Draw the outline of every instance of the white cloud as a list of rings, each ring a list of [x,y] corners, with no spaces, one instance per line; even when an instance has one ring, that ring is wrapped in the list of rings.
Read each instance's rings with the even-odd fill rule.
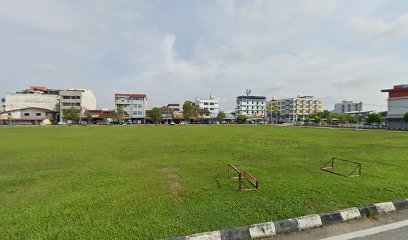
[[[360,17],[355,20],[350,27],[350,33],[358,37],[368,38],[372,38],[376,40],[381,42],[393,40],[397,40],[408,37],[408,13],[401,15],[394,19],[388,22],[381,19],[371,19],[364,17]]]
[[[385,44],[375,48],[367,48],[357,40],[363,36],[370,42],[377,39],[406,38],[406,15],[398,15],[391,21],[369,19],[383,19],[374,15],[376,2],[371,4],[368,12],[362,12],[371,1],[363,1],[356,7],[354,2],[334,1],[216,1],[207,3],[195,2],[197,8],[188,8],[170,16],[164,14],[169,10],[168,4],[176,5],[174,9],[183,8],[184,2],[156,2],[122,1],[118,4],[114,2],[88,1],[65,2],[40,0],[42,1],[3,1],[0,10],[0,53],[8,58],[0,58],[0,65],[4,66],[0,79],[0,88],[11,92],[30,85],[48,85],[55,88],[73,87],[90,88],[97,94],[99,107],[113,107],[113,93],[118,92],[148,93],[150,106],[159,106],[175,101],[179,102],[199,96],[216,95],[222,99],[223,109],[234,109],[235,97],[244,93],[246,88],[252,89],[254,94],[263,94],[270,98],[292,97],[298,94],[325,97],[328,110],[334,102],[346,99],[362,100],[370,103],[385,104],[385,96],[378,91],[402,80],[407,76],[407,58],[389,51]],[[351,10],[357,7],[360,18]],[[348,34],[347,29],[352,32],[352,39]],[[184,11],[195,11],[188,14]]]

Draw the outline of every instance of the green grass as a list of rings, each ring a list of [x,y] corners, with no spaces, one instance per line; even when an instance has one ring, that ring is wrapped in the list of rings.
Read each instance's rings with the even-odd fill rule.
[[[399,132],[338,130],[263,126],[170,126],[124,127],[31,127],[0,128],[0,239],[42,239],[46,238],[71,239],[129,238],[134,239],[158,239],[257,223],[408,197],[408,134]],[[334,156],[362,163],[362,177],[346,178],[320,171],[321,167]],[[237,180],[227,178],[227,163],[238,164],[260,180],[260,191],[239,192]]]

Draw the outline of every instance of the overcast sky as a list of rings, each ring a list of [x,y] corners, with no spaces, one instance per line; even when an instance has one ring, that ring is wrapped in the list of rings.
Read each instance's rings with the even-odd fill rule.
[[[298,95],[312,95],[325,99],[325,109],[333,110],[333,104],[344,99],[379,105],[386,105],[386,94],[380,93],[381,89],[408,82],[408,1],[404,0],[319,0],[304,1],[298,0],[261,1],[251,0],[243,1],[221,0],[217,1],[169,0],[155,1],[117,0],[113,1],[91,0],[73,0],[69,1],[49,0],[0,0],[0,94],[27,88],[31,85],[46,86],[50,88],[89,88],[96,94],[98,108],[113,108],[113,93],[147,93],[150,107],[166,105],[171,102],[180,102],[200,96],[205,97],[212,94],[220,98],[222,110],[234,110],[235,96],[246,94],[244,89],[251,88],[254,95],[265,95],[268,99],[292,97]]]

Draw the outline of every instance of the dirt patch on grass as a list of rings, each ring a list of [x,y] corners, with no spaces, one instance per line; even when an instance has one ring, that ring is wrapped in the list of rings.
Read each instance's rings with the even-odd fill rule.
[[[180,201],[182,198],[182,192],[183,186],[181,182],[180,174],[179,173],[180,169],[178,168],[163,168],[159,170],[162,172],[167,173],[167,179],[166,184],[173,200],[176,202]]]
[[[175,173],[179,172],[179,168],[163,168],[159,170],[162,172],[171,173]]]
[[[174,201],[180,201],[182,197],[182,188],[183,188],[180,177],[178,174],[170,174],[168,177],[168,183],[170,192]]]

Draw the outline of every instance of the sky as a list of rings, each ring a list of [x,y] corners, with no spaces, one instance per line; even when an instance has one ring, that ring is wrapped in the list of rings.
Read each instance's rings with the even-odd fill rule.
[[[245,89],[251,89],[254,95],[263,95],[269,99],[294,97],[298,95],[312,95],[324,99],[325,109],[332,110],[335,103],[344,100],[361,101],[369,105],[364,106],[364,110],[384,110],[387,96],[379,90],[408,82],[408,1],[404,0],[284,0],[207,0],[148,0],[144,1],[130,0],[107,1],[103,0],[0,0],[0,95],[34,86],[45,86],[58,89],[71,88],[91,89],[96,96],[98,108],[114,108],[114,93],[147,93],[150,108],[212,95],[218,97],[223,111],[234,110],[236,97],[245,94]]]

